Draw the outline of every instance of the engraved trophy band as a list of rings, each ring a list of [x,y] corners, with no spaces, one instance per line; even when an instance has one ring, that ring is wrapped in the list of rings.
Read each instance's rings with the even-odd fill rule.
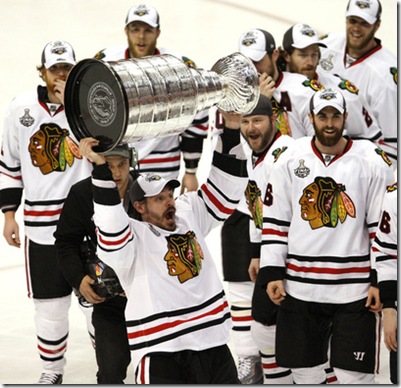
[[[257,71],[251,60],[239,53],[234,53],[217,61],[210,71],[190,68],[177,58],[167,54],[109,62],[105,62],[95,59],[86,59],[79,62],[72,69],[67,79],[65,93],[65,111],[70,128],[78,140],[87,137],[93,137],[101,141],[96,151],[103,152],[113,148],[120,143],[133,143],[141,140],[182,133],[191,123],[197,113],[214,105],[225,111],[242,114],[250,113],[256,105],[259,97],[259,83]]]

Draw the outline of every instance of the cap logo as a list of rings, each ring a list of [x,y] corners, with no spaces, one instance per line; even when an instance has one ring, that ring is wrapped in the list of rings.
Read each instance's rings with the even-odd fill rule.
[[[242,41],[242,45],[247,46],[247,47],[253,44],[256,44],[256,41],[257,37],[254,31],[250,31],[248,32],[247,32]]]
[[[312,27],[308,26],[310,25],[303,24],[301,30],[301,34],[306,36],[311,37],[315,36],[316,34]]]
[[[361,9],[371,8],[371,6],[370,1],[357,0],[355,3],[355,5],[359,7]]]
[[[324,100],[327,100],[336,99],[336,93],[330,90],[326,90],[322,92],[320,98]]]
[[[57,40],[54,44],[54,46],[51,50],[51,53],[54,54],[61,55],[67,52],[67,48],[62,42],[58,41]]]
[[[148,174],[145,176],[145,180],[148,182],[157,181],[161,180],[161,177],[159,175],[153,174]]]
[[[149,13],[149,9],[145,6],[147,5],[139,5],[137,9],[135,10],[134,14],[135,14],[141,17],[145,15],[148,15]]]

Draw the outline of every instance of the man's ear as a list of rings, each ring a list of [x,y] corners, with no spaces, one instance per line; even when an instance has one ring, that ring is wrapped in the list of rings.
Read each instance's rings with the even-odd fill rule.
[[[133,204],[133,205],[135,209],[139,214],[143,214],[144,212],[144,201],[135,201]]]

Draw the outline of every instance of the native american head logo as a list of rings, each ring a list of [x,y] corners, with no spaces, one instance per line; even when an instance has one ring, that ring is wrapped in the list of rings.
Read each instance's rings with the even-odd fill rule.
[[[257,185],[256,181],[250,180],[249,181],[245,191],[245,195],[247,204],[253,220],[257,229],[262,229],[263,225],[263,203],[261,197],[261,192]]]
[[[43,175],[49,174],[54,171],[65,171],[67,164],[71,167],[73,165],[75,158],[82,159],[77,145],[69,136],[68,130],[62,129],[56,124],[51,123],[49,124],[42,124],[39,130],[31,136],[28,150],[31,155],[31,161],[34,166],[39,168]]]
[[[164,258],[167,263],[168,273],[172,276],[177,276],[180,283],[183,283],[188,280],[199,275],[202,267],[202,262],[204,255],[202,250],[193,231],[189,231],[185,235],[177,234],[173,234],[167,237],[167,246],[168,250]]]
[[[339,220],[343,224],[348,215],[355,219],[356,212],[355,207],[352,201],[346,193],[345,185],[336,183],[331,177],[316,177],[314,181],[305,188],[299,202],[301,206],[301,218],[308,222],[313,230],[322,227],[336,227]]]
[[[273,121],[275,124],[276,129],[282,133],[283,135],[287,135],[291,136],[292,134],[288,118],[288,115],[285,108],[282,107],[274,97],[271,98],[271,99],[273,114]]]

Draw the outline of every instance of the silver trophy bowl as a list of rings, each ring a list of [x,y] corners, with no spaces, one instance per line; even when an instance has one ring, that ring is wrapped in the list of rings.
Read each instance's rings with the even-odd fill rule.
[[[67,79],[65,93],[65,111],[70,128],[78,140],[85,137],[93,137],[101,141],[96,151],[103,152],[113,148],[120,143],[132,143],[142,140],[182,133],[189,126],[198,112],[208,109],[214,105],[227,112],[246,114],[252,111],[256,105],[259,97],[259,83],[257,71],[251,60],[239,53],[234,53],[217,61],[210,71],[200,69],[196,70],[188,67],[179,59],[168,54],[110,62],[105,62],[95,59],[86,59],[79,62],[72,69]]]

